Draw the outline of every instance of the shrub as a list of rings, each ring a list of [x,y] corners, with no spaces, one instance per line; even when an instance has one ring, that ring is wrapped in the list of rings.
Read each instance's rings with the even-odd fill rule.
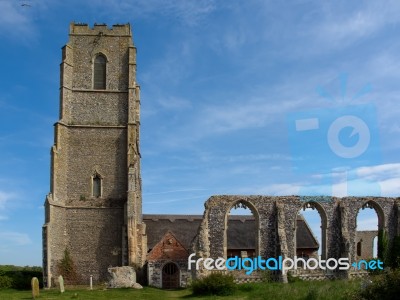
[[[226,275],[219,273],[213,273],[203,278],[199,279],[193,281],[191,287],[194,295],[231,295],[236,291],[237,287],[234,281],[234,277],[231,275]]]
[[[0,289],[4,289],[11,288],[13,286],[13,282],[12,278],[11,278],[7,276],[0,276]]]
[[[395,268],[399,268],[400,266],[400,236],[396,236],[395,238],[394,236],[391,254],[391,267]]]
[[[39,278],[41,285],[43,281],[42,278],[42,269],[39,267],[27,267],[29,266],[24,267],[9,265],[2,265],[0,268],[0,288],[10,288],[22,290],[31,288],[31,280],[33,276]]]
[[[371,283],[360,290],[358,299],[366,299],[370,300],[379,299],[383,299],[387,300],[394,299],[398,299],[398,295],[400,295],[400,270],[396,269],[398,270],[388,271],[381,275],[377,275],[373,277],[372,283]]]

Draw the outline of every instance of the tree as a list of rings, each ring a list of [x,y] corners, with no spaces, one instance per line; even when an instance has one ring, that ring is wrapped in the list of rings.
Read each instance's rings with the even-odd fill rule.
[[[59,261],[58,266],[58,270],[59,274],[63,276],[64,280],[69,283],[74,283],[72,284],[78,283],[78,276],[74,262],[69,253],[68,249],[65,249],[63,258]]]

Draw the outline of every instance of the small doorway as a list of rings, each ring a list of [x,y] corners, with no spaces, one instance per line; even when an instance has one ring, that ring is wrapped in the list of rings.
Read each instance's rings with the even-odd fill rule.
[[[179,269],[177,265],[171,262],[166,264],[165,264],[162,270],[162,288],[165,289],[170,289],[179,288]]]

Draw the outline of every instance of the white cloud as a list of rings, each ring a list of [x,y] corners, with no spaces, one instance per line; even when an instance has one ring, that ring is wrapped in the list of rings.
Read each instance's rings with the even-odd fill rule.
[[[381,186],[382,196],[394,196],[398,197],[400,194],[400,177],[396,177],[398,178],[387,179],[379,182],[380,186]]]
[[[399,196],[400,192],[400,163],[392,163],[360,168],[346,172],[341,172],[333,173],[331,178],[328,174],[319,174],[302,177],[302,182],[286,182],[246,188],[241,192],[254,194],[273,195],[325,195],[338,197],[355,196],[381,196],[392,197]]]
[[[180,148],[182,144],[186,144],[203,138],[227,133],[239,130],[261,128],[265,126],[281,120],[285,118],[284,113],[296,106],[300,100],[290,101],[268,101],[263,97],[259,97],[251,99],[246,102],[243,102],[244,97],[240,97],[240,100],[231,99],[229,103],[223,103],[216,105],[207,104],[201,107],[192,119],[188,120],[186,126],[182,127],[182,131],[179,135],[169,136],[167,140],[171,146],[178,145]]]
[[[291,195],[297,195],[301,186],[297,183],[281,183],[279,184],[273,184],[267,185],[263,187],[248,189],[247,193],[251,194],[270,195],[274,196]]]
[[[400,192],[400,163],[392,163],[388,164],[384,164],[359,168],[352,170],[332,173],[333,182],[331,185],[325,184],[318,184],[318,181],[322,178],[326,178],[330,174],[326,174],[318,176],[311,176],[311,182],[315,180],[316,184],[307,183],[316,191],[321,190],[319,191],[327,190],[331,187],[333,196],[341,197],[350,196],[360,196],[364,195],[373,196],[384,196],[388,197],[399,196]]]
[[[365,35],[374,33],[377,30],[382,26],[382,19],[378,17],[379,18],[374,18],[375,14],[371,14],[365,11],[357,11],[352,14],[345,17],[340,22],[336,19],[330,22],[325,23],[323,27],[318,28],[321,38],[329,38],[332,42],[332,40],[341,41],[349,39],[354,39],[365,36]],[[355,40],[349,40],[352,42]]]
[[[400,177],[400,163],[392,163],[388,164],[385,164],[367,167],[363,167],[358,169],[357,172],[358,175],[363,177],[367,179],[375,180],[383,177],[383,176],[387,178],[394,177]]]
[[[331,3],[325,2],[322,5],[324,13],[322,18],[319,24],[315,24],[314,29],[314,34],[321,47],[344,47],[357,42],[362,38],[371,36],[384,29],[387,25],[399,23],[400,17],[398,13],[399,5],[399,1],[385,1],[385,3],[375,2],[365,2],[351,5],[348,1]]]
[[[374,182],[380,185],[381,192],[381,196],[399,196],[400,192],[400,163],[391,163],[389,164],[385,164],[374,166],[369,167],[365,167],[357,169],[357,175],[369,182]]]
[[[0,240],[4,241],[2,243],[4,244],[8,242],[8,243],[13,245],[22,246],[27,245],[32,243],[32,242],[28,235],[23,233],[15,232],[0,232]]]
[[[0,191],[0,210],[4,210],[6,206],[6,203],[10,200],[16,197],[16,195],[17,194],[8,192]]]

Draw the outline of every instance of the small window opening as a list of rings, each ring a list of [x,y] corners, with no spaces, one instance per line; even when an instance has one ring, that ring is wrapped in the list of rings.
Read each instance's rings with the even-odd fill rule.
[[[92,192],[93,196],[94,197],[98,198],[101,197],[101,180],[100,176],[96,174],[93,178],[92,188]]]
[[[361,256],[361,254],[362,248],[360,247],[362,247],[361,242],[360,240],[357,244],[357,256]]]
[[[106,59],[104,55],[100,54],[98,55],[97,55],[94,61],[94,68],[93,85],[94,89],[99,89],[101,90],[106,89]]]

